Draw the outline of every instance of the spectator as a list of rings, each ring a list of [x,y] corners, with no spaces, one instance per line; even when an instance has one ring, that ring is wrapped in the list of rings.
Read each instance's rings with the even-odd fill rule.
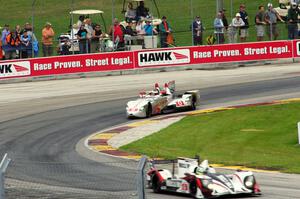
[[[160,43],[162,48],[168,47],[168,45],[167,38],[170,33],[171,35],[172,30],[171,27],[167,21],[166,15],[162,17],[162,22],[159,26],[160,39]]]
[[[269,37],[270,40],[276,40],[279,35],[277,28],[277,19],[278,19],[282,22],[284,22],[282,18],[280,17],[278,13],[273,7],[272,3],[268,3],[268,9],[266,13],[265,14],[265,20],[267,23],[267,33]]]
[[[224,33],[224,25],[222,19],[222,15],[219,11],[217,15],[217,16],[214,21],[214,27],[215,31],[214,32],[216,37],[217,43],[218,44],[223,44],[225,42]]]
[[[80,15],[76,24],[78,29],[79,29],[84,22],[85,16],[84,15]]]
[[[20,38],[23,33],[21,29],[20,25],[16,25],[15,29],[16,33]]]
[[[29,33],[25,30],[21,36],[21,43],[23,47],[23,50],[21,50],[21,58],[26,58],[31,57],[31,48],[32,44],[31,41],[32,43],[31,36],[27,34]]]
[[[240,29],[241,28],[245,26],[245,24],[243,20],[242,21],[240,13],[236,13],[236,17],[232,19],[232,24],[231,22],[230,27],[229,31],[230,30],[228,35],[229,39],[229,43],[237,43],[237,36]]]
[[[136,12],[136,16],[139,21],[141,18],[146,18],[149,14],[148,15],[149,9],[144,6],[144,1],[140,1],[140,5],[137,7]]]
[[[100,50],[100,38],[102,38],[102,33],[103,35],[101,28],[102,27],[98,24],[96,24],[94,31],[93,29],[91,44],[91,51],[92,53],[99,52]]]
[[[144,30],[144,26],[143,21],[139,20],[136,25],[135,29],[138,35],[144,35],[145,34]]]
[[[132,1],[131,3],[130,1],[127,6],[127,9],[125,15],[125,20],[128,22],[134,20],[136,20],[137,14],[136,16],[136,11],[133,7]]]
[[[27,31],[27,34],[31,37],[33,50],[34,56],[34,57],[38,57],[39,47],[38,41],[35,35],[32,30],[32,27],[30,23],[26,22],[24,26],[24,30],[23,28],[22,33],[25,31]]]
[[[3,52],[2,49],[3,51],[2,46],[2,41],[0,39],[0,60],[4,59],[3,58]]]
[[[47,22],[43,30],[42,31],[42,41],[43,55],[44,57],[51,56],[52,56],[53,52],[53,38],[55,34],[53,29],[51,23]]]
[[[124,33],[124,40],[125,44],[127,44],[131,45],[132,41],[132,36],[133,36],[137,35],[136,31],[133,30],[132,27],[133,24],[131,20],[130,19],[126,26]]]
[[[124,46],[124,34],[120,24],[117,18],[115,18],[113,22],[113,26],[111,26],[109,31],[109,35],[113,37],[113,41],[116,45],[117,43],[117,48],[120,48]]]
[[[226,9],[224,8],[220,11],[222,16],[222,20],[225,30],[229,29],[228,28],[228,21],[225,15],[225,13]]]
[[[240,40],[241,42],[245,42],[247,37],[248,37],[249,22],[248,19],[249,18],[247,13],[245,9],[246,8],[244,4],[241,4],[240,7],[240,12],[239,12],[241,16],[241,19],[244,21],[245,25],[241,27],[240,28]]]
[[[146,25],[144,27],[144,31],[146,36],[150,36],[154,34],[157,34],[158,33],[153,27],[151,24],[151,20],[146,20]]]
[[[260,5],[259,8],[259,10],[255,17],[255,21],[257,34],[257,41],[263,41],[264,37],[264,25],[266,24],[264,20],[265,18],[265,10],[263,5]]]
[[[295,3],[297,2],[292,2],[291,7],[288,11],[287,19],[288,25],[288,39],[297,39],[298,37],[298,23],[299,9],[297,4]]]
[[[87,35],[88,33],[86,29],[85,30],[85,26],[83,23],[80,27],[78,32],[77,33],[77,38],[79,41],[79,49],[81,54],[84,54],[88,52],[88,46]]]
[[[200,17],[198,16],[196,16],[196,17],[193,23],[192,23],[193,39],[193,45],[202,45],[203,43],[203,33],[204,29],[203,24],[201,21]]]
[[[16,50],[19,46],[21,41],[20,42],[20,37],[17,35],[15,31],[13,31],[7,35],[6,40],[7,47],[5,51],[5,59],[15,59],[16,57]]]
[[[6,38],[8,34],[10,34],[9,26],[10,25],[6,24],[4,26],[4,30],[3,28],[1,39],[3,47],[5,44],[6,46]]]

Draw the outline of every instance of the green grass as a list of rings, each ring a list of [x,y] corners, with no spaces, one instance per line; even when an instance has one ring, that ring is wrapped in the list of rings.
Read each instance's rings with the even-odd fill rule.
[[[260,168],[281,170],[283,172],[300,173],[300,147],[297,138],[297,124],[300,120],[300,103],[290,103],[290,104],[266,106],[250,107],[196,116],[189,116],[174,124],[169,127],[138,141],[122,147],[122,150],[132,151],[148,155],[152,157],[175,158],[179,156],[189,157],[193,157],[197,154],[213,163],[219,163],[227,165],[243,165],[251,167]]]
[[[176,44],[182,46],[191,45],[192,41],[190,29],[192,18],[191,12],[193,16],[200,15],[206,28],[205,37],[212,33],[213,33],[212,26],[216,11],[216,0],[192,0],[193,5],[191,6],[191,0],[157,0],[160,13],[167,16],[175,32]],[[57,36],[61,33],[67,32],[70,22],[69,13],[73,7],[75,9],[83,9],[88,8],[104,10],[104,16],[108,27],[112,18],[112,9],[111,0],[74,0],[74,4],[72,5],[72,0],[67,0],[63,1],[59,0],[36,0],[34,19],[35,32],[39,40],[41,39],[41,31],[44,24],[48,21],[52,23]],[[18,0],[11,0],[3,4],[0,8],[1,17],[0,18],[0,27],[7,23],[12,27],[18,24],[22,25],[26,22],[32,22],[32,1]],[[231,10],[231,0],[224,0],[224,6],[227,10],[227,16],[230,21],[231,12],[234,16],[238,10],[240,3],[245,3],[247,7],[247,12],[249,13],[251,26],[250,31],[250,36],[248,41],[254,41],[256,40],[254,24],[254,18],[258,5],[262,4],[265,5],[269,2],[272,2],[275,6],[279,5],[277,0],[259,0],[247,1],[233,0],[233,5]],[[122,0],[115,0],[115,14],[119,19],[123,19],[122,8]],[[281,25],[279,29],[281,33],[280,39],[286,39],[287,37],[285,25]],[[153,15],[157,16],[154,5],[151,0],[146,0],[146,5],[153,11]],[[101,22],[98,17],[93,18],[94,22]]]

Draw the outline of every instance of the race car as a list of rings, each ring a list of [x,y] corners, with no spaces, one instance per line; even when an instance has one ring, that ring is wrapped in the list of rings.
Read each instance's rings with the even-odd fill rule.
[[[140,92],[139,98],[137,100],[129,101],[126,108],[127,117],[130,118],[135,118],[133,117],[140,118],[150,117],[153,115],[178,111],[185,110],[195,110],[197,105],[199,105],[200,95],[198,90],[188,91],[181,95],[175,96],[174,91],[175,93],[175,80],[165,84],[162,90],[156,82],[154,90],[148,92],[144,91]]]
[[[216,173],[215,169],[209,166],[208,161],[204,160],[199,166],[198,159],[182,158],[177,158],[177,169],[173,164],[173,171],[165,169],[157,169],[153,160],[151,163],[151,167],[147,174],[148,187],[153,189],[154,192],[172,192],[189,195],[195,198],[203,199],[204,198],[211,198],[223,196],[238,195],[260,195],[261,193],[259,186],[252,172],[250,171],[243,171],[239,170],[232,174],[228,174]],[[174,170],[177,170],[177,174],[175,174]],[[163,161],[165,165],[167,161]],[[174,165],[176,161],[172,161]],[[159,159],[156,163],[160,161]]]

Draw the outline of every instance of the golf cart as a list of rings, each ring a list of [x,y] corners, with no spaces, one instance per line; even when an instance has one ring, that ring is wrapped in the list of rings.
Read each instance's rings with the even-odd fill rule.
[[[70,30],[66,33],[61,33],[58,39],[59,41],[59,54],[65,54],[66,46],[68,46],[68,50],[72,55],[73,51],[75,55],[79,53],[79,42],[76,35],[79,29],[77,22],[78,18],[77,16],[74,20],[74,15],[83,17],[84,18],[90,18],[90,15],[99,15],[102,23],[101,24],[104,29],[103,31],[106,32],[106,24],[103,15],[104,12],[100,10],[87,9],[83,10],[75,10],[70,12]]]
[[[291,6],[290,5],[290,0],[279,0],[279,7],[274,8],[278,14],[279,14],[282,19],[286,21],[287,20],[288,10],[289,10]],[[300,7],[300,3],[298,6]],[[300,17],[299,18],[300,20]]]

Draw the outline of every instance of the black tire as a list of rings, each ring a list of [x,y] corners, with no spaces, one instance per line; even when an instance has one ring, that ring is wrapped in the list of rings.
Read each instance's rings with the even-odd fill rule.
[[[157,176],[156,175],[152,177],[152,188],[154,193],[160,193],[161,191],[160,184]]]
[[[193,99],[191,107],[191,110],[196,110],[196,101]]]
[[[190,183],[190,188],[189,186],[190,190],[190,195],[194,198],[196,198],[197,194],[197,185],[195,180],[192,180]]]
[[[152,108],[151,104],[148,104],[146,111],[146,116],[147,118],[151,117],[152,113]]]

